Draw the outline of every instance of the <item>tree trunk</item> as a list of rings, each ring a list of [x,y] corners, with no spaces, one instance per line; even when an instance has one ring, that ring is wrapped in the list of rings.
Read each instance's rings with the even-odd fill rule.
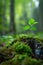
[[[40,15],[40,19],[41,31],[43,31],[43,0],[39,0],[39,7]]]
[[[0,18],[1,20],[0,21],[1,25],[0,23],[1,29],[0,30],[0,34],[4,35],[5,33],[5,28],[4,30],[5,25],[5,0],[4,1],[2,0],[1,0],[0,7],[1,7],[0,14]]]
[[[10,31],[11,33],[15,33],[16,32],[15,27],[14,16],[14,0],[10,0]]]

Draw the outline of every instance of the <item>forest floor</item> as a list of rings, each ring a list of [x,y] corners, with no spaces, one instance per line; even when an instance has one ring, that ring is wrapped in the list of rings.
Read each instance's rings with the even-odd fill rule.
[[[37,37],[33,37],[31,36],[29,37],[29,35],[25,35],[24,33],[23,35],[20,35],[14,38],[14,37],[11,39],[11,35],[10,38],[8,38],[7,39],[5,38],[3,40],[1,39],[1,41],[0,41],[0,65],[43,65],[43,39]],[[4,42],[2,43],[2,41]],[[7,42],[5,43],[5,41]],[[11,40],[10,40],[11,39]],[[11,41],[12,40],[12,41]]]

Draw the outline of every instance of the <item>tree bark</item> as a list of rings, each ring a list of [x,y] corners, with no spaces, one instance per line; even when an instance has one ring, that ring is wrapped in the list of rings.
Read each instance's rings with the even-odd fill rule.
[[[41,31],[43,31],[43,0],[39,0],[39,10],[40,14],[39,12],[40,16],[40,19]]]
[[[16,32],[14,19],[14,0],[10,0],[10,31],[11,33],[15,33]]]

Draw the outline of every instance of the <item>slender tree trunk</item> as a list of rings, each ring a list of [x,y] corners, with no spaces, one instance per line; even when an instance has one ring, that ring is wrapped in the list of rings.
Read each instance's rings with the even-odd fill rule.
[[[5,15],[6,9],[6,0],[4,0],[3,7],[3,11],[2,20],[3,18],[2,22],[3,20],[2,25],[4,29],[2,31],[3,36],[4,35],[6,31],[5,28],[6,19]]]
[[[43,0],[39,0],[39,7],[40,17],[40,21],[41,31],[43,31]]]
[[[15,27],[14,16],[14,0],[10,0],[10,31],[11,33],[15,33],[16,32]]]
[[[5,33],[4,27],[5,21],[5,0],[1,0],[0,7],[0,20],[1,18],[0,22],[1,28],[0,32],[3,36]]]

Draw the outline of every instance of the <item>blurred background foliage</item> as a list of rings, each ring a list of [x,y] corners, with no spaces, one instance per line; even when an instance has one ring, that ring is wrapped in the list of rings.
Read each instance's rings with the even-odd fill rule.
[[[28,33],[31,31],[29,30],[25,31],[23,28],[25,27],[23,26],[27,26],[30,19],[32,18],[37,22],[39,23],[35,25],[33,25],[37,28],[32,28],[36,31],[31,30],[32,33],[37,33],[42,32],[43,34],[43,0],[24,0],[26,1],[22,0],[1,0],[0,3],[0,35],[9,34],[16,33],[17,34],[24,33]],[[30,26],[26,27],[29,28],[29,27]],[[37,30],[34,29],[38,28],[37,29]]]

